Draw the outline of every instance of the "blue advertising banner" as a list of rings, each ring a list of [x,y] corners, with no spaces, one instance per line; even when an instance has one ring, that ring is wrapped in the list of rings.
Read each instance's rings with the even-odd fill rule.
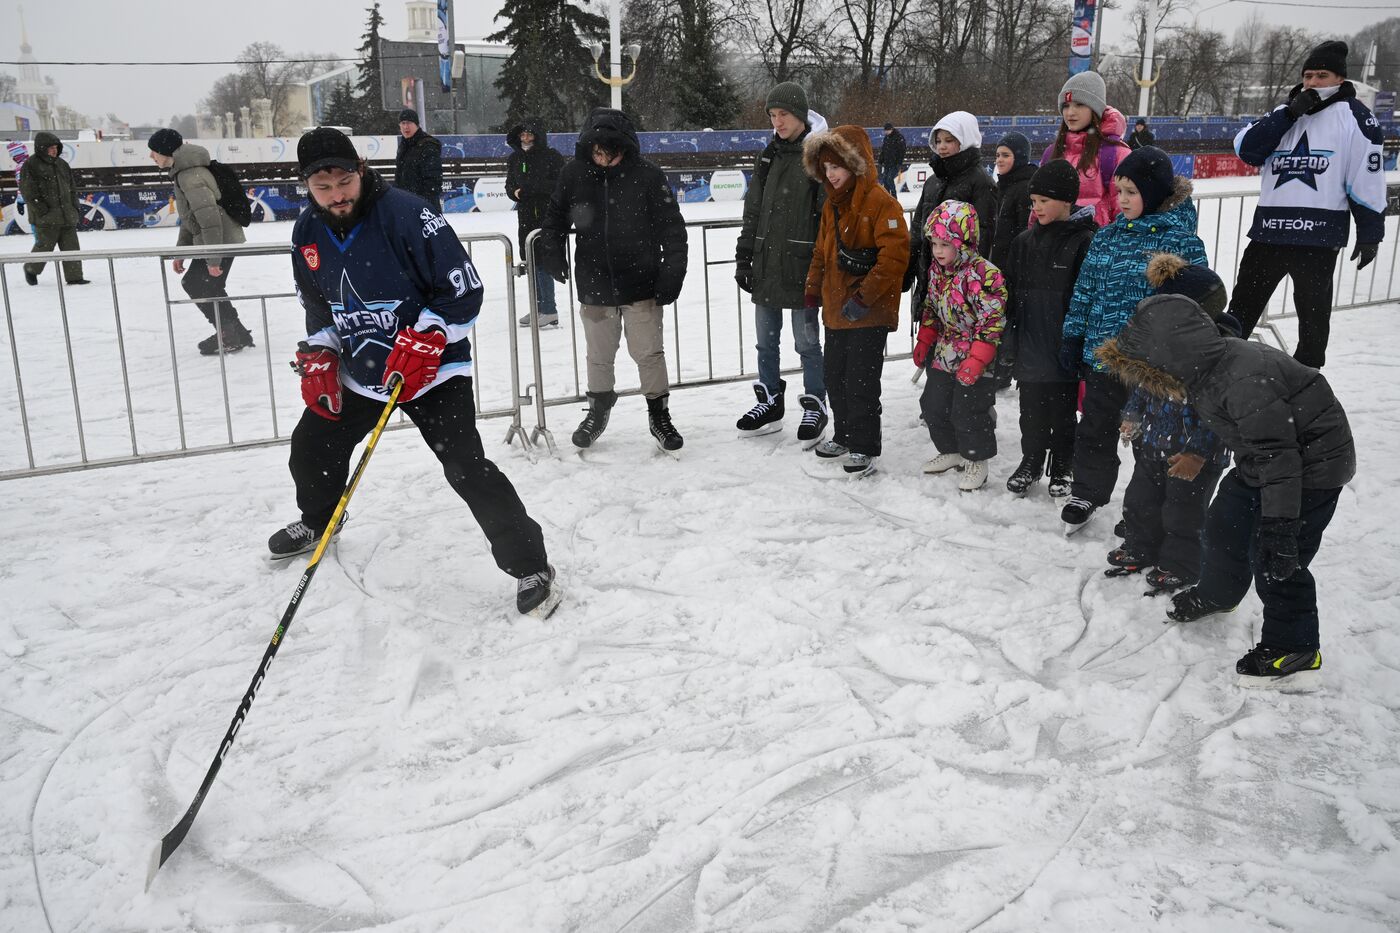
[[[451,17],[449,7],[450,0],[437,0],[437,13],[438,23],[437,40],[441,89],[443,93],[452,93],[452,46]]]
[[[1075,0],[1072,15],[1069,68],[1070,75],[1083,72],[1090,69],[1092,52],[1097,0]]]

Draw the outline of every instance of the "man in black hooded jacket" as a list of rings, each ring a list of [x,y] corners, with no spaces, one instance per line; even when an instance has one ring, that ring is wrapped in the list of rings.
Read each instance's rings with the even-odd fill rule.
[[[552,194],[565,160],[561,154],[549,146],[547,132],[538,120],[527,120],[508,131],[507,142],[512,151],[507,162],[506,194],[517,206],[519,249],[524,257],[528,235],[541,227]],[[536,265],[536,291],[539,327],[557,325],[558,320],[553,279],[541,264]],[[521,327],[529,327],[530,319],[528,313],[519,320]]]
[[[565,239],[571,230],[577,235],[573,269],[587,346],[588,413],[571,439],[577,447],[587,448],[602,434],[615,401],[614,360],[625,329],[629,353],[637,364],[653,437],[664,450],[676,451],[684,444],[668,413],[669,383],[663,344],[663,308],[680,296],[687,265],[687,237],[683,218],[663,170],[641,157],[639,141],[630,119],[620,111],[598,107],[588,117],[578,139],[574,158],[565,164],[544,218],[539,247],[540,262],[561,283],[566,280]]]
[[[1356,454],[1345,412],[1321,373],[1266,345],[1227,336],[1196,302],[1178,295],[1159,295],[1141,301],[1127,326],[1096,353],[1126,383],[1151,385],[1158,392],[1192,404],[1201,419],[1234,454],[1235,467],[1221,482],[1208,513],[1199,583],[1175,596],[1169,618],[1184,623],[1235,608],[1253,583],[1263,605],[1261,641],[1235,665],[1243,686],[1291,685],[1306,681],[1321,665],[1315,580],[1308,569],[1337,505],[1341,489],[1356,473]]]

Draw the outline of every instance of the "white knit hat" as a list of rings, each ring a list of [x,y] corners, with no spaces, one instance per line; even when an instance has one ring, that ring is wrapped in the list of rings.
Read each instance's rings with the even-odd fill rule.
[[[935,135],[938,130],[944,130],[957,139],[962,149],[981,146],[982,135],[975,116],[968,111],[954,111],[942,117],[930,132],[929,141],[930,149],[935,145]]]

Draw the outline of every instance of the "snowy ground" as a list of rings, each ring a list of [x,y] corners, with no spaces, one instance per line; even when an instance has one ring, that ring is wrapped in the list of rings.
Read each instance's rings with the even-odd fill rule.
[[[1140,596],[1141,583],[1101,577],[1115,507],[1067,541],[1042,484],[1024,501],[1003,491],[1016,453],[1015,395],[999,398],[1001,454],[985,491],[960,495],[954,479],[919,474],[929,452],[906,362],[887,367],[882,472],[862,482],[830,477],[787,433],[739,440],[732,422],[752,398],[741,384],[676,392],[672,409],[687,442],[679,462],[654,451],[640,399],[624,399],[596,452],[538,460],[498,444],[503,422],[484,423],[488,447],[542,525],[568,597],[551,621],[521,620],[472,520],[413,431],[387,435],[191,834],[145,894],[148,850],[188,806],[304,565],[269,566],[262,541],[294,511],[284,446],[2,483],[0,596],[0,930],[785,931],[1393,931],[1400,927],[1400,555],[1386,491],[1400,483],[1400,390],[1391,353],[1397,304],[1343,312],[1335,322],[1327,374],[1350,413],[1361,461],[1314,568],[1322,584],[1324,688],[1314,695],[1249,694],[1234,686],[1233,661],[1254,642],[1261,611],[1253,596],[1234,614],[1187,628],[1162,626],[1163,603]],[[577,412],[556,411],[563,440]]]

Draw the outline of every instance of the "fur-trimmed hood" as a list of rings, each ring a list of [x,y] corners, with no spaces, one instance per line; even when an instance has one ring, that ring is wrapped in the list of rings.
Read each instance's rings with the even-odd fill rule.
[[[1155,213],[1166,214],[1191,199],[1194,187],[1191,179],[1177,174],[1174,178],[1173,190],[1162,203]]]
[[[1095,355],[1119,380],[1132,387],[1140,386],[1153,395],[1179,402],[1187,401],[1191,386],[1200,382],[1216,365],[1225,351],[1229,340],[1209,314],[1190,298],[1170,294],[1150,296],[1139,303],[1134,314],[1122,331],[1096,348]]]
[[[863,128],[850,125],[843,125],[825,132],[812,131],[803,143],[803,164],[808,175],[830,189],[821,166],[823,149],[827,150],[845,167],[858,177],[867,175],[875,162],[874,151],[867,133]]]

